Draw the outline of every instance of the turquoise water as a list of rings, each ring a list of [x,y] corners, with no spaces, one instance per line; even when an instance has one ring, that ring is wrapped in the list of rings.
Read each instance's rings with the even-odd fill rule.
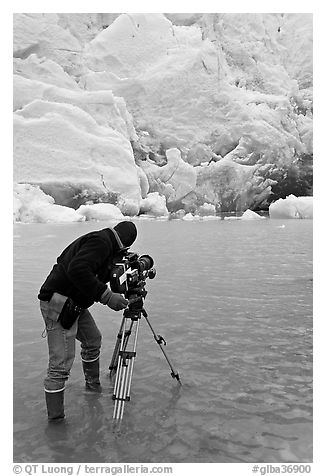
[[[112,421],[113,403],[111,397],[113,384],[107,372],[122,315],[100,305],[93,305],[91,311],[103,335],[101,370],[104,392],[101,396],[85,395],[79,351],[66,387],[66,424],[48,427],[43,393],[43,381],[47,364],[47,344],[42,337],[43,325],[36,298],[38,290],[57,256],[70,241],[81,234],[105,226],[101,223],[14,225],[14,462],[144,462],[244,463],[251,462],[312,462],[312,220],[270,220],[255,221],[232,220],[199,222],[167,221],[137,221],[139,235],[133,250],[153,255],[157,271],[156,279],[147,282],[148,295],[144,304],[154,329],[166,339],[168,355],[181,376],[182,386],[171,378],[169,369],[145,321],[141,320],[131,392],[131,401],[126,404],[123,422],[119,429]]]

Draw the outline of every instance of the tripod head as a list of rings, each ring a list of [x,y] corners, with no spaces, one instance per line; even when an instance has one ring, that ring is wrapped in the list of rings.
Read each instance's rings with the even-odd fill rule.
[[[141,315],[147,316],[147,314],[143,306],[144,298],[146,297],[140,296],[135,296],[137,297],[132,297],[129,301],[128,307],[124,309],[123,315],[125,318],[129,318],[133,321],[135,321],[141,318]],[[147,291],[144,292],[147,294]]]

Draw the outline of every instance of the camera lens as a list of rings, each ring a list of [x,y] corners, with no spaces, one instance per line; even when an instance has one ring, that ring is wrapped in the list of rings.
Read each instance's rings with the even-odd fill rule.
[[[149,270],[153,267],[154,263],[154,261],[152,257],[148,255],[142,255],[141,257],[140,255],[139,261],[138,259],[140,270],[142,271]]]

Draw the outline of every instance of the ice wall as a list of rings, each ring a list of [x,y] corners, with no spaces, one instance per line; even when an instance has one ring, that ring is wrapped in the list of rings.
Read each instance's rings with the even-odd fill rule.
[[[195,212],[206,203],[219,211],[243,210],[267,205],[277,173],[306,154],[312,154],[312,14],[120,14],[116,13],[98,14],[45,14],[14,14],[14,182],[38,185],[60,205],[77,208],[81,205],[99,202],[107,202],[116,206],[125,214],[133,215],[145,210],[155,215],[180,209]]]

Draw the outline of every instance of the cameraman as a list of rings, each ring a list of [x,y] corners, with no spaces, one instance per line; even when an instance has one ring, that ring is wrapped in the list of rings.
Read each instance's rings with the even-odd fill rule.
[[[108,228],[88,233],[78,238],[64,249],[42,286],[38,295],[42,315],[46,326],[49,355],[49,363],[46,377],[44,381],[45,396],[49,421],[58,421],[64,419],[64,394],[65,382],[68,378],[75,356],[75,338],[81,342],[81,355],[87,390],[100,393],[101,387],[99,377],[99,360],[101,341],[101,334],[88,308],[96,302],[107,305],[116,312],[127,307],[128,301],[120,294],[112,292],[106,284],[110,279],[110,273],[115,259],[119,258],[119,253],[131,246],[137,236],[137,230],[135,224],[129,221],[119,222],[114,228]]]

